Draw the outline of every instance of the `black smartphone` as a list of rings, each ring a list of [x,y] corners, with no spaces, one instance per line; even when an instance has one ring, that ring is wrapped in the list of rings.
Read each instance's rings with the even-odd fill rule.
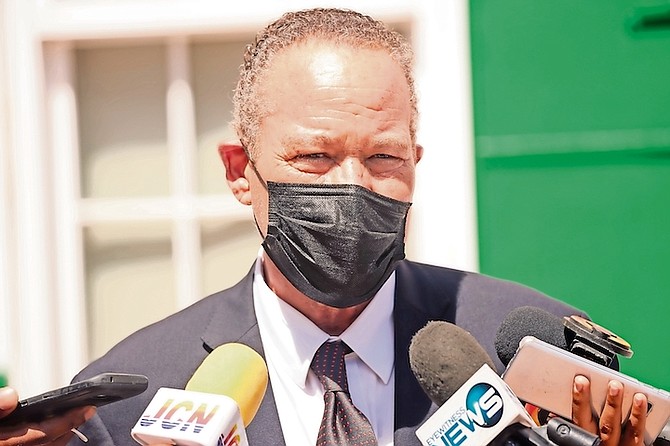
[[[25,422],[34,422],[62,414],[71,409],[84,406],[101,406],[140,394],[148,387],[148,380],[146,376],[133,374],[117,373],[104,373],[82,381],[29,398],[19,401],[16,409],[6,417],[0,419],[0,425],[13,425]]]

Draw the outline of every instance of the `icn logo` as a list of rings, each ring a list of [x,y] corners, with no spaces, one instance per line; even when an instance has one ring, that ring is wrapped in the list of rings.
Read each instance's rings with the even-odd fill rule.
[[[494,426],[500,421],[503,413],[503,401],[497,389],[487,383],[478,383],[471,388],[466,398],[466,412],[470,420],[479,426],[487,428]]]

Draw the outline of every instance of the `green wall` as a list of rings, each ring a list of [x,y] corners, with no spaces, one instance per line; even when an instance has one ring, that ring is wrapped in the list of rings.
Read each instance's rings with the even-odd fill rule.
[[[629,341],[635,353],[631,359],[621,359],[622,372],[670,391],[670,2],[554,0],[471,0],[471,26],[475,132],[481,272],[519,281],[586,310],[595,321]]]

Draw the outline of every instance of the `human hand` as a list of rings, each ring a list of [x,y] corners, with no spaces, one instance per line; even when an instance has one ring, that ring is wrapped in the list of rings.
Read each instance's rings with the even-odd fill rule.
[[[572,395],[572,421],[588,431],[600,436],[603,446],[644,446],[647,400],[645,394],[639,393],[634,394],[629,417],[622,426],[623,383],[615,380],[609,381],[606,401],[599,418],[592,412],[590,382],[585,376],[577,375],[574,380]]]
[[[89,406],[70,410],[61,416],[50,418],[38,423],[25,423],[9,426],[0,426],[0,446],[38,446],[42,445],[65,446],[74,434],[71,430],[82,424],[95,414],[95,407]],[[8,387],[0,388],[0,419],[8,415],[15,409],[18,403],[18,395],[14,390]]]

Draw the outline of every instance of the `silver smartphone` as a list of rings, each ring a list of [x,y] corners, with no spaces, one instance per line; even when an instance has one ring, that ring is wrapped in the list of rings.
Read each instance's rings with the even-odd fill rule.
[[[604,406],[606,399],[608,382],[613,379],[620,381],[624,387],[622,423],[628,418],[634,393],[640,392],[645,394],[649,402],[645,436],[645,443],[650,444],[661,432],[670,417],[670,393],[643,383],[633,378],[549,344],[531,336],[522,338],[516,353],[503,374],[503,379],[509,386],[519,399],[567,419],[571,418],[572,397],[571,392],[574,376],[582,375],[590,379],[593,410],[598,415]]]

